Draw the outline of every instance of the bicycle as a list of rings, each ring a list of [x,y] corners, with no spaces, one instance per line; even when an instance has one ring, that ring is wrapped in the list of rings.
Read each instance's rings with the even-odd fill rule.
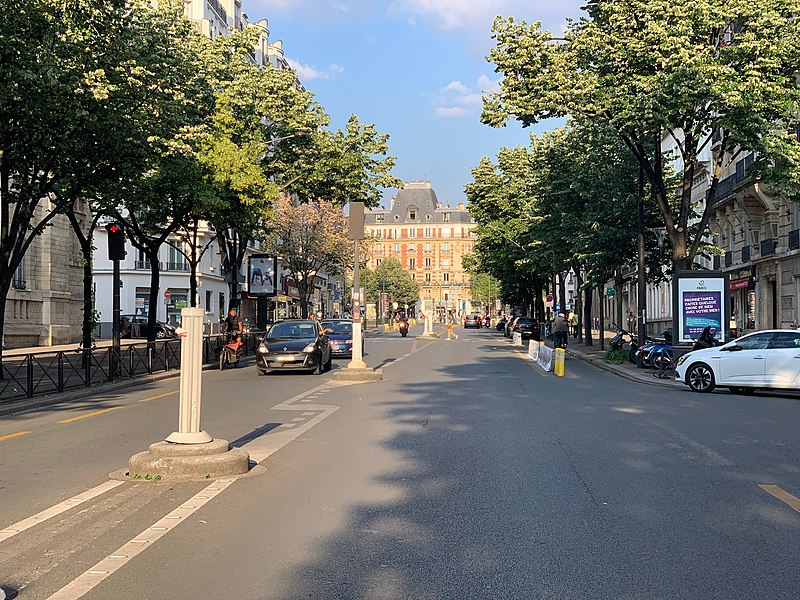
[[[665,380],[671,379],[675,379],[676,371],[676,362],[664,353],[660,359],[659,365],[654,373],[654,377]]]
[[[244,345],[240,337],[235,337],[221,348],[219,351],[219,365],[220,371],[224,371],[226,367],[232,365],[236,368],[239,366],[239,362],[244,353]]]

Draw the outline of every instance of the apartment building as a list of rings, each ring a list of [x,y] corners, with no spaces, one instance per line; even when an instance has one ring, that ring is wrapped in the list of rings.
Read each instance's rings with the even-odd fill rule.
[[[462,267],[462,258],[471,253],[475,241],[474,224],[463,202],[451,207],[449,203],[441,205],[429,181],[410,181],[403,187],[391,201],[390,209],[380,208],[368,211],[365,216],[365,228],[368,235],[376,237],[376,241],[368,266],[373,269],[388,257],[394,257],[413,275],[420,286],[420,300],[432,300],[438,314],[442,316],[449,310],[472,312],[472,302],[469,273]]]

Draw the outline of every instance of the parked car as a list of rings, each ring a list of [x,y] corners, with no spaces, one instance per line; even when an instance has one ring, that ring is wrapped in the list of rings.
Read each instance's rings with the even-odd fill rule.
[[[509,319],[506,324],[504,333],[505,337],[510,338],[512,337],[513,326],[518,318],[521,318],[517,315],[512,315]]]
[[[274,370],[302,370],[318,374],[331,368],[332,360],[330,339],[323,331],[319,322],[312,320],[288,320],[276,322],[271,326],[257,349],[256,358],[256,368],[260,376]]]
[[[480,329],[482,326],[482,320],[480,316],[472,314],[465,317],[464,324],[465,329],[469,328],[473,328]]]
[[[541,328],[539,322],[535,319],[528,317],[518,317],[515,321],[512,328],[512,333],[520,333],[523,340],[528,340],[532,339],[536,341],[541,341]]]
[[[732,393],[751,394],[757,389],[785,389],[800,390],[800,330],[769,330],[752,333],[717,347],[693,351],[683,355],[677,360],[676,377],[695,392],[711,392],[717,387],[728,387]]]
[[[145,315],[120,315],[120,338],[147,338],[149,330],[148,317]],[[155,322],[156,332],[155,339],[164,339],[176,337],[175,327],[171,325],[158,321]]]
[[[331,347],[331,353],[334,358],[345,357],[352,357],[353,332],[352,325],[352,320],[342,319],[335,319],[322,322],[323,331],[327,334]],[[364,339],[362,335],[362,354],[364,349]]]
[[[505,332],[506,326],[508,322],[508,319],[504,316],[498,320],[498,321],[496,325],[496,329],[501,332]]]

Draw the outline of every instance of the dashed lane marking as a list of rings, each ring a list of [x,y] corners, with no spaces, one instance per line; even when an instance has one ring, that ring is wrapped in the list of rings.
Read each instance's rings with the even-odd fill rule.
[[[2,441],[20,437],[31,433],[31,431],[19,431],[17,432],[1,436],[0,437],[0,441]]]
[[[124,482],[111,480],[92,488],[36,514],[5,528],[0,531],[0,543],[36,525],[65,512],[70,509],[107,492],[122,484]]]
[[[125,408],[125,406],[118,406],[109,408],[96,411],[82,415],[62,420],[56,423],[62,424],[66,424],[71,423],[107,413]]]
[[[780,500],[796,511],[800,513],[800,499],[776,485],[766,484],[760,484],[758,487],[779,500]]]

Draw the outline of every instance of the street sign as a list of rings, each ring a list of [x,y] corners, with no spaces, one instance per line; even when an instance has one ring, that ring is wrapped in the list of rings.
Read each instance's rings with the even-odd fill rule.
[[[164,293],[164,297],[165,299],[169,299],[171,297],[171,293],[169,289],[166,289]]]
[[[554,297],[552,294],[548,294],[546,297],[546,302],[551,303],[554,301]]]
[[[609,297],[614,297],[615,295],[615,288],[606,288],[606,296]]]

